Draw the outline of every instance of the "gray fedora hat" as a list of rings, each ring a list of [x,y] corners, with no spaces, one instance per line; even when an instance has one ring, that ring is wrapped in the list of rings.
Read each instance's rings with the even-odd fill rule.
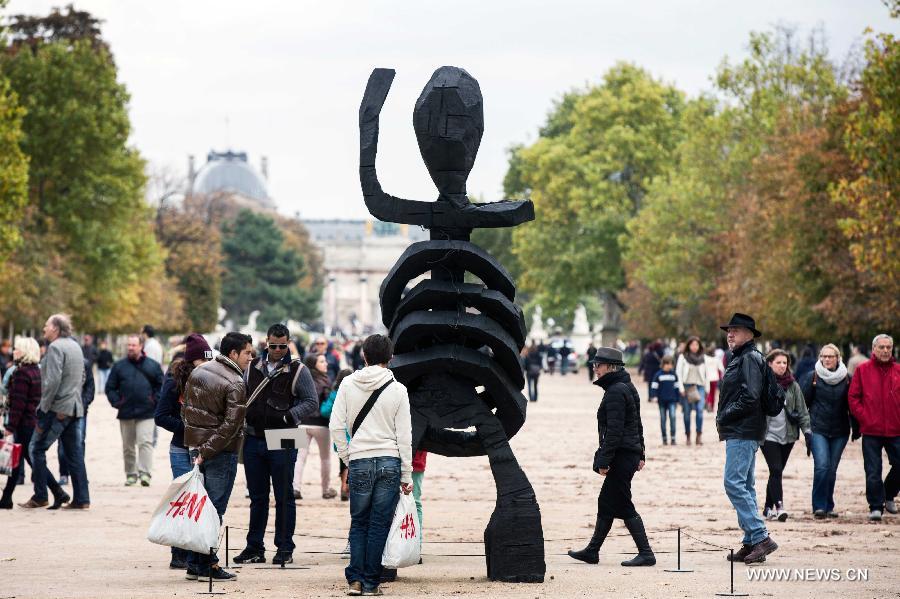
[[[600,364],[602,363],[618,365],[624,365],[623,357],[623,353],[619,350],[615,348],[604,347],[600,347],[590,362],[590,364]]]

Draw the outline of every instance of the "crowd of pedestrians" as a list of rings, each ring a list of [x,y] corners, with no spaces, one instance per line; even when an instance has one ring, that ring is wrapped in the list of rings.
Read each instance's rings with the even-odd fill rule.
[[[3,422],[6,436],[25,448],[22,462],[8,478],[0,496],[0,509],[13,509],[13,494],[25,481],[25,464],[31,468],[32,494],[20,507],[83,510],[91,506],[85,455],[87,412],[94,398],[94,370],[120,425],[125,486],[151,486],[157,427],[170,432],[169,463],[173,479],[199,467],[210,500],[221,520],[231,496],[239,463],[243,465],[251,507],[245,546],[233,561],[240,564],[268,562],[265,538],[272,496],[275,505],[273,565],[292,563],[298,499],[303,499],[303,472],[313,443],[318,451],[321,498],[349,501],[351,521],[346,576],[349,594],[372,594],[392,574],[381,569],[380,558],[399,493],[414,493],[421,527],[425,452],[412,452],[408,393],[388,369],[393,349],[390,339],[379,334],[343,346],[319,336],[305,347],[281,323],[270,326],[260,347],[247,334],[227,333],[215,351],[201,334],[188,334],[172,351],[167,369],[163,363],[163,348],[150,324],[126,339],[125,355],[116,361],[105,340],[86,335],[77,342],[69,316],[56,314],[47,319],[41,340],[21,336],[0,346],[0,364],[7,407]],[[890,335],[875,336],[870,356],[857,344],[846,362],[838,345],[802,346],[799,358],[775,344],[763,355],[755,320],[737,312],[723,328],[728,346],[719,348],[692,335],[679,345],[651,342],[639,357],[638,373],[646,384],[648,400],[658,402],[662,445],[703,445],[704,414],[714,412],[719,439],[725,442],[724,488],[744,536],[733,559],[756,564],[778,549],[767,527],[790,518],[783,487],[785,468],[800,437],[814,463],[810,510],[818,520],[840,518],[834,499],[838,468],[847,443],[861,439],[870,521],[897,513],[896,497],[900,489],[900,371]],[[627,356],[619,349],[591,345],[588,349],[590,379],[605,390],[598,414],[599,446],[591,469],[603,477],[593,535],[585,549],[568,553],[575,559],[594,564],[615,519],[621,519],[636,543],[638,555],[623,566],[653,566],[656,560],[630,492],[632,478],[644,467],[645,453],[639,396],[625,367]],[[521,355],[529,401],[537,402],[541,374],[571,371],[571,347],[532,343]],[[217,556],[172,549],[170,567],[184,570],[188,579],[234,580],[237,575],[220,567]],[[274,449],[267,446],[264,430],[299,428],[303,431],[296,449]],[[754,476],[758,448],[768,468],[764,502],[758,506]],[[48,469],[46,453],[57,444],[59,478]],[[339,456],[340,492],[333,488],[332,451]],[[781,403],[778,411],[766,411],[774,397]],[[884,453],[891,467],[886,474],[881,470]]]

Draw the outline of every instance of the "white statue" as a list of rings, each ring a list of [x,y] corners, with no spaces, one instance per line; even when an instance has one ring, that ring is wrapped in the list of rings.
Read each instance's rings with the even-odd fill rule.
[[[579,304],[575,311],[573,326],[573,335],[590,335],[590,325],[588,321],[586,309],[583,304]]]
[[[260,313],[260,310],[255,310],[250,313],[247,324],[239,329],[239,333],[250,335],[255,340],[261,336],[257,328],[257,320]]]
[[[532,318],[532,324],[528,336],[531,341],[539,342],[547,338],[547,334],[543,324],[542,309],[539,305],[535,307]]]

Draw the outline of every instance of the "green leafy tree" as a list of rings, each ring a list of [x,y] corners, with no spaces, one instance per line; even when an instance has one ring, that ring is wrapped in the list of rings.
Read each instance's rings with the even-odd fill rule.
[[[684,108],[683,94],[675,88],[652,78],[646,71],[624,62],[607,71],[600,85],[566,95],[556,106],[537,142],[528,147],[513,150],[506,180],[510,196],[529,197],[535,204],[536,222],[518,227],[512,232],[512,248],[521,265],[520,284],[549,315],[559,315],[563,321],[584,296],[619,292],[625,284],[620,240],[627,221],[641,206],[650,181],[670,170],[674,150],[682,136],[681,115]]]
[[[144,201],[144,162],[136,150],[129,146],[128,91],[117,80],[117,69],[91,18],[69,10],[69,16],[55,12],[46,18],[12,17],[9,46],[0,55],[0,68],[25,109],[20,147],[30,160],[28,212],[21,229],[26,242],[11,258],[12,267],[0,274],[0,288],[16,297],[16,301],[4,307],[4,315],[24,326],[40,325],[50,304],[74,313],[77,325],[85,329],[128,330],[147,320],[155,322],[164,330],[179,323],[168,319],[178,314],[179,298],[166,298],[170,285],[161,269],[166,255],[153,237],[152,212]],[[25,276],[26,286],[13,273]]]
[[[259,322],[265,324],[284,321],[288,319],[305,320],[316,317],[318,296],[313,292],[300,286],[307,274],[305,257],[284,244],[285,236],[271,217],[248,210],[242,210],[233,221],[223,227],[222,247],[225,259],[222,293],[222,303],[230,318],[242,323],[254,309],[260,311]]]
[[[0,265],[4,262],[9,253],[21,243],[20,226],[27,200],[28,161],[21,149],[20,144],[23,136],[21,126],[24,111],[19,105],[17,96],[12,90],[8,80],[0,71]],[[5,46],[5,31],[0,27],[0,47]],[[6,0],[0,0],[0,9],[6,4]]]

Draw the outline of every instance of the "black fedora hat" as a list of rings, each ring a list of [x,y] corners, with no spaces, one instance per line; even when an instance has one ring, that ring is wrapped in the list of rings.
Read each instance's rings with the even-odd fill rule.
[[[755,328],[755,321],[751,316],[740,313],[734,313],[729,323],[719,326],[722,330],[727,332],[727,328],[738,327],[746,328],[753,332],[754,338],[762,336],[762,334],[759,330]]]

